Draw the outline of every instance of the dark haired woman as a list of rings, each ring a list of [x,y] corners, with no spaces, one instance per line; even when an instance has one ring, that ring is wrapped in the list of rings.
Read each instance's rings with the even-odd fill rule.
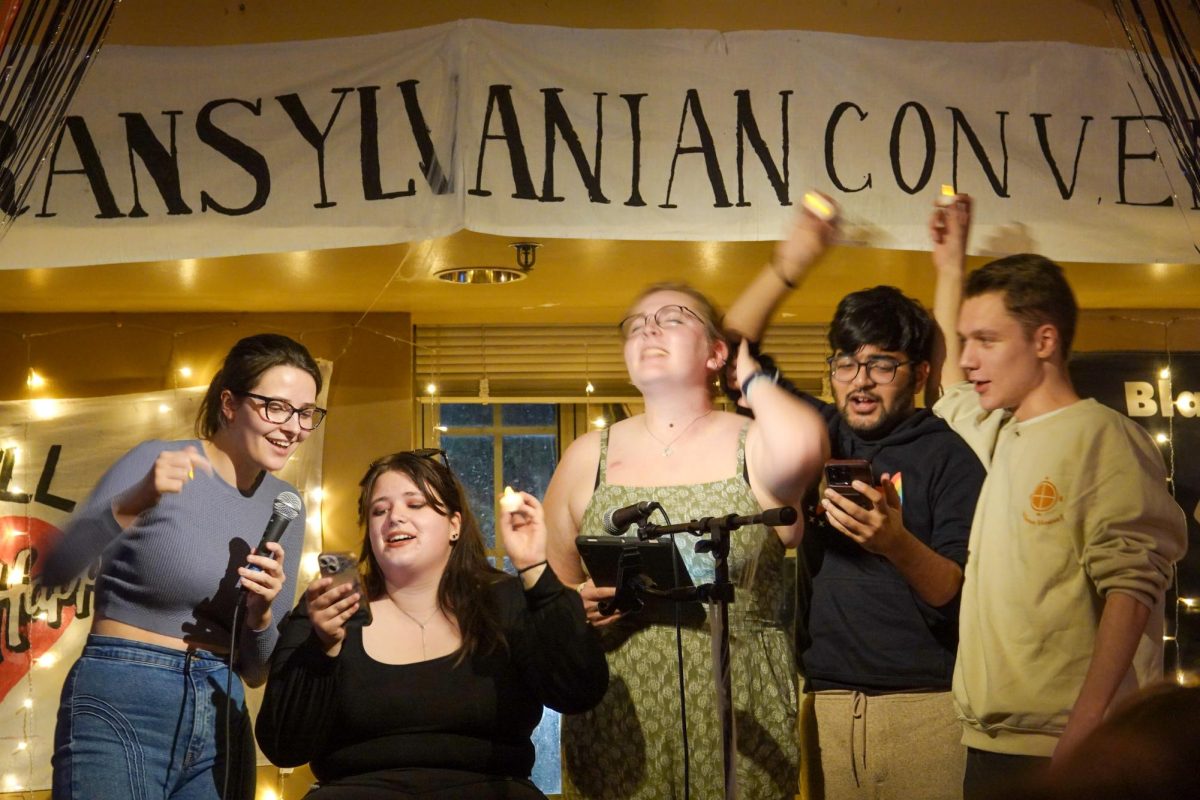
[[[545,798],[529,780],[535,752],[530,737],[545,705],[565,713],[582,712],[599,702],[607,687],[607,667],[597,639],[586,624],[578,595],[564,588],[546,562],[546,530],[540,502],[523,492],[520,510],[498,514],[500,533],[519,578],[510,577],[489,565],[480,531],[460,483],[446,466],[420,451],[397,453],[374,462],[361,483],[359,514],[366,531],[362,547],[363,598],[351,583],[330,588],[331,578],[317,578],[289,619],[274,656],[257,730],[259,745],[273,762],[285,767],[310,762],[322,788],[306,797],[316,800],[349,800],[366,797],[444,800]],[[369,603],[373,620],[369,625],[347,624],[362,603]]]
[[[107,798],[253,798],[254,752],[241,681],[232,680],[231,668],[253,687],[264,682],[267,660],[278,638],[277,623],[290,608],[298,558],[284,569],[284,551],[299,553],[304,538],[303,505],[267,558],[251,554],[273,512],[275,497],[294,488],[270,474],[283,468],[296,447],[321,423],[326,411],[314,405],[323,379],[313,358],[303,346],[283,335],[265,334],[243,338],[231,349],[200,403],[196,440],[143,442],[112,466],[68,524],[41,577],[47,586],[65,582],[103,556],[95,587],[95,618],[86,646],[64,683],[55,736],[52,796],[58,800],[103,800]]]

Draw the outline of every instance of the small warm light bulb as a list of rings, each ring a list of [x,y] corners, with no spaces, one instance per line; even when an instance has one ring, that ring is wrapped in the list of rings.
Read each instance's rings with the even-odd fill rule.
[[[1166,443],[1170,440],[1166,433],[1161,433],[1156,434],[1155,439],[1160,444]]]
[[[436,384],[430,381],[425,388],[426,394],[433,395],[437,393],[438,388]]]
[[[1198,601],[1196,598],[1188,597],[1179,597],[1179,603],[1185,607],[1190,610],[1196,608]]]
[[[602,416],[594,419],[592,422],[593,425],[598,428],[603,428],[607,426],[607,420]]]
[[[13,587],[23,583],[25,576],[23,571],[19,565],[13,565],[8,569],[7,582],[9,587]]]
[[[523,497],[519,494],[515,492],[511,486],[506,486],[504,492],[499,501],[502,512],[507,513],[513,513],[519,510],[523,504]]]
[[[52,653],[46,653],[34,661],[36,665],[41,668],[48,668],[53,666],[59,661],[58,656]]]
[[[25,751],[28,747],[28,741],[22,740],[17,742],[17,751]]]
[[[320,503],[324,498],[324,492],[322,487],[316,487],[308,490],[308,497],[311,503]]]
[[[437,425],[434,429],[440,432],[446,432],[449,430],[447,426],[443,425]]]
[[[27,709],[31,709],[33,706],[33,700],[30,698],[26,698],[22,704],[23,708]]]
[[[29,388],[34,389],[42,388],[46,385],[46,379],[33,369],[30,369],[27,379],[27,384]]]
[[[34,399],[31,403],[34,416],[39,419],[50,419],[56,416],[59,410],[59,406],[58,402],[52,399]]]
[[[319,558],[317,553],[307,553],[301,558],[300,570],[303,575],[315,575],[319,569]]]
[[[258,796],[259,800],[279,800],[279,796],[275,789],[268,787],[264,787],[259,791]]]
[[[1161,379],[1166,380],[1171,378],[1171,373],[1169,367],[1164,367],[1159,371],[1158,376]]]
[[[589,379],[585,387],[585,391],[588,395],[594,393],[595,387]]]
[[[171,411],[171,407],[165,403],[161,403],[158,407],[158,411],[162,414],[166,414]]]
[[[1164,642],[1175,641],[1176,636],[1168,634],[1166,634],[1162,637]]]
[[[8,774],[3,777],[3,786],[6,792],[12,792],[21,791],[22,787],[16,775]]]
[[[45,621],[49,619],[49,615],[47,611],[43,611],[38,614],[34,617],[38,620]]]
[[[188,366],[183,366],[178,369],[179,376],[185,379],[190,379],[193,373],[191,368]]]
[[[320,531],[322,527],[322,520],[320,514],[313,514],[308,516],[306,521],[307,527],[315,531]]]

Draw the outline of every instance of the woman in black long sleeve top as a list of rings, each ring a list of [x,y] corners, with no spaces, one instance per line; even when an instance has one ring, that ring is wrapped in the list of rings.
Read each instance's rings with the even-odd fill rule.
[[[528,778],[535,757],[530,735],[546,705],[567,714],[587,710],[600,701],[607,687],[607,665],[596,637],[586,624],[577,594],[565,589],[545,563],[545,526],[540,502],[525,494],[519,511],[500,513],[498,521],[508,554],[521,573],[517,580],[491,568],[462,487],[444,465],[425,455],[398,453],[375,462],[364,479],[359,513],[368,528],[363,546],[363,588],[374,620],[367,625],[353,584],[330,588],[330,578],[316,579],[287,622],[275,653],[257,728],[258,743],[273,762],[285,767],[309,762],[322,787],[308,797],[318,800],[361,798],[543,798]]]

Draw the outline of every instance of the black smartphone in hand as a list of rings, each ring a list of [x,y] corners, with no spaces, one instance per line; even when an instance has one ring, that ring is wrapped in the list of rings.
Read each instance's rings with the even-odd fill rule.
[[[876,486],[871,466],[869,461],[862,459],[835,459],[827,461],[824,468],[827,487],[865,509],[873,508],[872,502],[864,495],[852,487],[852,482],[858,480],[870,486]]]
[[[366,619],[364,625],[370,625],[373,620],[369,600],[362,588],[358,570],[358,560],[353,554],[346,552],[323,552],[318,555],[318,564],[321,577],[330,577],[334,580],[329,588],[349,583],[353,584],[360,596],[359,603],[359,611],[355,614],[365,613]]]

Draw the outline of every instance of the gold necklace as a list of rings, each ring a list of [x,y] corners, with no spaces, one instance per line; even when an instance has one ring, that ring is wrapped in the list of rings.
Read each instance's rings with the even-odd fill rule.
[[[662,454],[665,458],[672,454],[672,445],[681,438],[700,420],[712,413],[716,409],[710,408],[710,409],[692,420],[683,430],[668,442],[664,442],[651,431],[648,424],[646,415],[643,413],[643,424],[648,434],[659,444],[663,446]]]
[[[396,608],[418,626],[420,631],[422,654],[422,661],[427,660],[426,652],[425,633],[425,626],[436,616],[441,612],[440,606],[435,609],[423,623],[403,608],[396,604]]]

